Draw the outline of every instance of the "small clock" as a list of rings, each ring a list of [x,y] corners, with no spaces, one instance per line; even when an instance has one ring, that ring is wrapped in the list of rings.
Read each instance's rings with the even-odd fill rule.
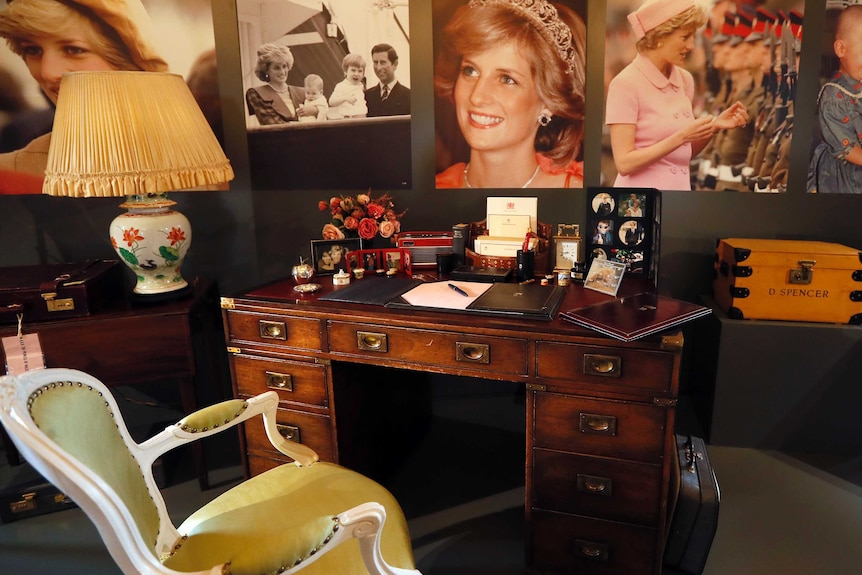
[[[554,269],[560,271],[570,271],[574,264],[582,261],[581,254],[581,238],[578,236],[554,236],[555,256]]]

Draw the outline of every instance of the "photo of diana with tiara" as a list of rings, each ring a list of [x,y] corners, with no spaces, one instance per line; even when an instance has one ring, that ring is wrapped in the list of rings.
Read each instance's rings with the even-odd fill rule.
[[[545,0],[433,0],[433,15],[435,63],[436,188],[583,188],[583,145],[585,97],[586,0],[555,2]]]

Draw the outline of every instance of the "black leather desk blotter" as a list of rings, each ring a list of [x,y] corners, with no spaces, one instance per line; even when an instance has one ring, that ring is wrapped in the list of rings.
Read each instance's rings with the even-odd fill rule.
[[[318,300],[380,305],[384,305],[422,282],[418,280],[406,277],[367,277],[360,280],[352,280],[350,284],[335,290],[320,297]]]

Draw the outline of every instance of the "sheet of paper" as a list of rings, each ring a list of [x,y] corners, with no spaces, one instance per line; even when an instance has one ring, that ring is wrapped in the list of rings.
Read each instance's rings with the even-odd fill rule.
[[[465,309],[494,284],[488,283],[451,280],[447,281],[423,283],[405,293],[400,297],[412,305],[420,307],[431,307],[449,309]],[[451,288],[450,284],[457,287],[465,292],[466,296]]]

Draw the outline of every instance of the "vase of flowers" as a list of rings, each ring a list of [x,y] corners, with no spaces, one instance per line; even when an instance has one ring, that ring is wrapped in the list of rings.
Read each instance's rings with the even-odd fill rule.
[[[400,219],[407,210],[397,213],[391,196],[387,193],[375,198],[370,193],[358,194],[354,197],[350,196],[331,197],[329,201],[319,201],[319,211],[329,211],[331,220],[322,227],[322,239],[362,238],[364,244],[373,244],[379,238],[390,243],[394,242],[394,237],[400,230]]]

